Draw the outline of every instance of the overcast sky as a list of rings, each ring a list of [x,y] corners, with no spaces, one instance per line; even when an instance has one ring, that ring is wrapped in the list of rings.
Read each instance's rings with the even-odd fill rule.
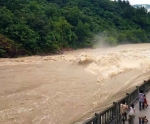
[[[129,1],[131,5],[136,4],[150,4],[150,0],[127,0]]]

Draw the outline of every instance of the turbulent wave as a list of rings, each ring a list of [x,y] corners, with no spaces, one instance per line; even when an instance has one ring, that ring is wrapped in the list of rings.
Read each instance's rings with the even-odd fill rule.
[[[77,64],[82,65],[86,65],[85,70],[86,71],[92,74],[98,75],[98,77],[97,81],[100,82],[106,79],[111,78],[117,75],[118,74],[129,71],[135,69],[143,68],[143,72],[145,72],[149,70],[150,68],[150,49],[133,49],[129,50],[124,50],[111,53],[112,52],[110,52],[106,54],[93,53],[93,54],[88,53],[84,53],[80,54],[74,62]]]
[[[14,59],[4,58],[6,59],[0,59],[0,86],[2,87],[0,90],[0,99],[2,104],[0,104],[0,123],[31,124],[29,123],[36,124],[40,123],[42,124],[46,124],[50,123],[55,124],[66,124],[74,122],[84,115],[91,116],[96,112],[104,109],[121,97],[127,92],[130,92],[129,88],[134,88],[148,78],[149,78],[150,73],[147,71],[150,70],[150,49],[149,44],[139,44],[133,45],[129,44],[115,47],[98,49],[84,49],[67,52],[61,55],[55,55],[22,57]]]

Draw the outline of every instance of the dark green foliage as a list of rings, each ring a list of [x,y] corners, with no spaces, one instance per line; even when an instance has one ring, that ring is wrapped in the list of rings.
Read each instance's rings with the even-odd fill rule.
[[[95,35],[99,37],[98,34],[101,33],[106,44],[112,45],[116,45],[122,43],[130,43],[149,42],[150,36],[150,15],[145,8],[135,8],[127,1],[117,0],[119,1],[101,0],[4,0],[0,1],[0,35],[0,53],[0,57],[15,57],[19,55],[31,54],[48,53],[53,53],[58,52],[65,48],[74,48],[72,49],[87,47],[92,47],[96,43],[94,39]]]
[[[13,41],[0,34],[0,57],[16,57],[20,55],[24,55],[29,54],[28,51],[25,50],[21,45],[17,44]]]

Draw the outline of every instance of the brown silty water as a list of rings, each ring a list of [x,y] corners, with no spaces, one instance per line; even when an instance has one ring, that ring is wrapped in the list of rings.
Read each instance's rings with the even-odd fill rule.
[[[13,59],[0,59],[0,120],[0,124],[71,124],[76,122],[80,123],[87,118],[93,115],[94,112],[98,112],[103,110],[109,106],[112,105],[112,101],[118,100],[120,98],[125,95],[125,93],[132,90],[144,80],[148,79],[150,75],[149,71],[150,67],[150,44],[130,44],[128,45],[123,45],[115,47],[108,48],[88,49],[84,49],[66,52],[62,55],[44,56],[37,56],[25,57]]]

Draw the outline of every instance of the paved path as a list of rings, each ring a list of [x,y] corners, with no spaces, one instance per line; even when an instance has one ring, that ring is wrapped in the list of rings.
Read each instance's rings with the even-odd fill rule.
[[[140,111],[139,108],[139,103],[137,99],[134,104],[135,106],[135,113],[134,124],[139,124],[139,120],[138,117],[146,116],[149,121],[147,124],[150,124],[150,106],[149,106],[143,110]],[[148,99],[148,105],[150,102],[150,91],[148,91],[146,95],[147,101]],[[125,123],[128,124],[128,122]]]
[[[149,121],[147,124],[150,124],[150,107],[149,105],[148,107],[143,110],[140,111],[139,108],[139,104],[137,100],[135,104],[134,102],[135,106],[135,110],[136,108],[135,113],[135,117],[134,124],[139,124],[138,120],[139,122],[138,117],[141,116],[147,116],[147,118]],[[150,90],[146,95],[147,101],[148,99],[148,104],[150,105],[149,102],[150,104]]]
[[[138,117],[145,116],[146,116],[149,121],[147,124],[150,124],[150,90],[146,93],[146,97],[148,101],[149,106],[143,110],[140,111],[139,108],[139,103],[137,99],[134,104],[135,106],[135,113],[134,124],[139,124],[139,120]],[[109,123],[110,124],[114,124],[114,122],[115,120]],[[127,124],[128,124],[127,120],[126,123]]]

